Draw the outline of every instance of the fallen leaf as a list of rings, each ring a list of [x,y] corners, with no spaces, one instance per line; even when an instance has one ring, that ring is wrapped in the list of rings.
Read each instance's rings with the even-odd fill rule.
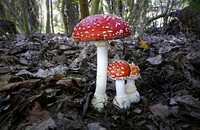
[[[87,126],[88,130],[106,130],[106,128],[105,128],[99,125],[101,124],[98,123],[89,123]]]
[[[40,77],[45,78],[54,76],[56,74],[60,75],[58,74],[62,75],[65,74],[68,69],[65,65],[60,65],[54,68],[47,69],[43,70],[44,69],[40,69],[34,74],[33,75],[33,76],[38,77]]]
[[[3,74],[8,73],[13,71],[13,68],[8,66],[9,67],[0,67],[0,74]]]
[[[157,55],[157,56],[145,59],[151,64],[154,65],[158,65],[162,63],[162,56],[161,55]]]
[[[70,79],[65,79],[67,78],[59,80],[56,82],[56,84],[61,85],[62,85],[66,88],[69,88],[74,86],[72,80]]]
[[[57,128],[55,121],[51,118],[50,118],[43,120],[39,123],[34,123],[30,126],[28,126],[24,129],[27,130],[45,130],[52,129],[53,130]]]
[[[4,74],[6,75],[1,75],[0,78],[0,86],[2,86],[8,84],[8,81],[11,79],[12,75],[8,74]]]
[[[183,95],[185,96],[177,97],[176,96],[176,100],[181,103],[184,103],[188,105],[193,107],[200,108],[200,101],[196,99],[190,95]]]
[[[143,111],[139,108],[135,108],[133,111],[133,113],[139,114]]]
[[[80,117],[73,113],[67,112],[65,115],[61,113],[58,113],[57,115],[58,121],[57,119],[57,124],[58,126],[62,126],[65,130],[71,129],[75,130],[73,129],[79,129],[83,128],[84,123],[81,121],[81,117]]]
[[[35,101],[34,104],[34,106],[28,110],[28,114],[26,118],[30,123],[34,122],[38,122],[42,119],[44,119],[50,116],[46,113],[48,112],[44,110],[42,110],[42,108],[39,102]]]
[[[141,39],[140,44],[143,48],[144,50],[145,51],[149,50],[149,46],[142,40]]]
[[[151,112],[156,116],[161,117],[159,118],[164,119],[168,116],[170,112],[169,111],[169,107],[167,105],[157,104],[149,107]]]
[[[20,70],[18,73],[14,74],[18,76],[21,75],[28,75],[32,76],[34,74],[28,71],[23,69],[24,70]]]

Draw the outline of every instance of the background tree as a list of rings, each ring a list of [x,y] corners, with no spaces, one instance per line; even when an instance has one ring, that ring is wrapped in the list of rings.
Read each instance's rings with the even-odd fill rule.
[[[89,14],[88,1],[89,0],[80,0],[79,3],[80,3],[80,7],[81,19],[82,19],[88,16]]]
[[[194,5],[198,5],[198,0],[168,0],[164,1],[160,0],[101,0],[64,0],[37,0],[39,1],[31,0],[22,0],[18,1],[14,0],[0,0],[0,18],[14,22],[16,26],[19,33],[65,33],[68,35],[70,35],[74,27],[80,19],[84,18],[89,15],[93,15],[99,13],[105,14],[112,13],[122,17],[126,21],[131,25],[135,34],[141,35],[144,30],[145,29],[151,26],[158,27],[165,25],[167,25],[172,18],[169,14],[176,11],[176,10],[180,10],[186,7],[190,4],[190,8],[192,4],[193,8],[197,8]]]
[[[51,9],[51,25],[52,33],[54,33],[54,24],[53,20],[54,22],[53,13],[53,7],[52,0],[50,0],[50,3],[51,7],[50,5]]]
[[[91,15],[97,14],[98,12],[100,1],[101,0],[94,0],[92,1],[91,10]]]
[[[28,18],[27,15],[28,17],[26,9],[27,7],[27,2],[26,4],[24,0],[21,0],[21,12],[23,20],[24,29],[26,34],[30,34],[30,32],[29,25]]]
[[[50,22],[50,11],[49,4],[49,0],[46,0],[46,12],[47,10],[46,18],[47,16],[46,21],[46,33],[51,33]]]

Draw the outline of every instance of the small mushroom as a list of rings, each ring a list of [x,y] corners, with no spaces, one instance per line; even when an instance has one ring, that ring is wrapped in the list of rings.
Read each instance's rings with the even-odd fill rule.
[[[96,45],[97,49],[97,69],[96,84],[96,88],[92,102],[93,107],[97,109],[99,111],[101,111],[108,99],[108,98],[105,92],[106,91],[107,77],[108,56],[108,40],[120,39],[121,38],[126,37],[131,35],[131,29],[127,23],[120,18],[112,14],[107,14],[109,15],[99,15],[89,16],[82,20],[75,27],[72,35],[75,41],[82,42],[91,42],[91,41]]]
[[[126,94],[125,89],[125,79],[127,79],[130,75],[130,70],[131,72],[129,64],[125,61],[119,60],[121,61],[115,61],[110,64],[108,68],[108,76],[114,80],[115,80],[116,91],[116,95],[114,99],[113,100],[113,104],[114,104],[120,108],[123,109],[128,109],[130,106],[130,102]]]
[[[129,100],[131,103],[138,103],[140,100],[140,96],[139,92],[138,92],[135,84],[135,80],[138,79],[139,75],[140,77],[140,70],[138,66],[132,63],[133,64],[130,64],[131,71],[130,76],[127,78],[127,82],[125,86],[125,90]]]

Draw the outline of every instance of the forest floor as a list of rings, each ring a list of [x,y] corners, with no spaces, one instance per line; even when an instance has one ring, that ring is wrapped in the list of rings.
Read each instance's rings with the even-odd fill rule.
[[[0,130],[42,130],[46,129],[69,130],[128,130],[132,129],[137,130],[200,130],[200,103],[199,99],[200,91],[200,39],[180,33],[176,35],[144,35],[141,39],[148,45],[149,49],[144,49],[138,41],[131,37],[121,40],[112,41],[109,46],[109,63],[114,60],[121,59],[128,61],[130,63],[134,62],[141,69],[141,75],[136,82],[137,89],[141,95],[141,101],[136,104],[132,104],[130,110],[120,110],[111,103],[115,95],[115,85],[113,80],[108,77],[107,92],[109,100],[107,105],[102,112],[98,112],[92,108],[90,103],[95,89],[96,67],[96,47],[90,43],[76,43],[70,38],[64,35],[55,35],[39,34],[26,36],[21,34],[11,37],[0,36]]]

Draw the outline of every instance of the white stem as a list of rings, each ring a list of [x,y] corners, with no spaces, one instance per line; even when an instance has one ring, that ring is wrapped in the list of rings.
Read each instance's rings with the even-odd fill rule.
[[[135,84],[135,79],[128,79],[127,82],[125,89],[127,95],[130,102],[133,103],[138,103],[140,100],[140,96],[139,92],[138,92],[136,87]]]
[[[116,80],[115,85],[116,83],[116,96],[125,96],[126,95],[125,88],[125,80]]]
[[[101,43],[96,43],[97,49],[97,70],[96,85],[95,95],[98,96],[104,95],[106,90],[107,80],[107,74],[108,58],[108,46],[106,41],[101,41]],[[103,46],[100,45],[103,44]]]
[[[134,84],[135,86],[135,80],[133,79],[128,79],[127,82],[127,84]]]
[[[135,79],[128,79],[125,87],[125,90],[127,94],[133,93],[133,92],[137,91],[137,89],[135,85]]]
[[[108,41],[98,41],[100,42],[95,42],[95,44],[97,47],[97,69],[96,84],[96,88],[93,99],[92,98],[92,103],[93,107],[99,111],[101,111],[103,109],[107,102],[108,98],[106,92],[107,78],[107,74],[108,58]]]

